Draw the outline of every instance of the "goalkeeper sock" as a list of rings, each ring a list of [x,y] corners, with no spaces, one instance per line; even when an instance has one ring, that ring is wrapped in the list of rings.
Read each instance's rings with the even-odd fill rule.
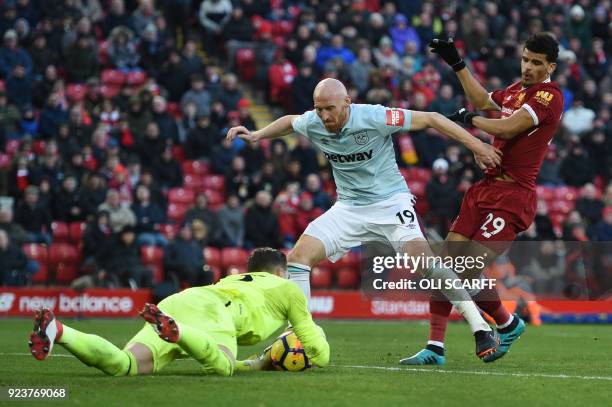
[[[108,375],[116,376],[137,375],[137,364],[134,356],[128,351],[121,350],[113,344],[100,336],[84,333],[69,327],[64,324],[62,334],[55,342],[62,346],[86,365],[95,367]]]
[[[450,269],[439,267],[426,270],[426,276],[438,280],[442,280],[440,292],[441,291],[464,317],[470,326],[472,333],[479,331],[491,331],[490,327],[482,317],[478,309],[467,291],[463,289],[446,288],[443,280],[457,280],[459,279],[455,273]]]
[[[287,263],[288,267],[289,279],[297,284],[302,290],[308,301],[310,300],[310,274],[311,268],[308,266],[296,263]]]
[[[208,333],[192,327],[187,324],[177,323],[179,330],[179,337],[177,344],[188,354],[200,363],[205,374],[215,374],[223,376],[230,376],[233,374],[234,364],[230,357],[218,347],[218,343]]]

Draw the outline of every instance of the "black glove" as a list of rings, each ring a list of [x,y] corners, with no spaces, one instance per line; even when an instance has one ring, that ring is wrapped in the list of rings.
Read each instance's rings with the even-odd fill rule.
[[[452,37],[447,40],[437,39],[431,40],[427,45],[432,48],[431,51],[439,55],[455,72],[459,71],[467,66],[460,56],[456,48]]]
[[[446,117],[452,121],[462,123],[468,125],[473,126],[472,122],[474,117],[479,116],[477,113],[470,112],[464,108],[460,108],[452,114],[447,116]]]

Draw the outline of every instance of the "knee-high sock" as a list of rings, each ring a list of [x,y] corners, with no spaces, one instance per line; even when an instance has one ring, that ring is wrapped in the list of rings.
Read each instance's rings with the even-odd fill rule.
[[[449,316],[452,309],[452,305],[439,291],[435,291],[430,297],[429,303],[430,305],[430,331],[428,344],[430,344],[442,347],[445,340],[445,335],[448,323]]]
[[[233,363],[225,352],[220,349],[217,343],[208,333],[185,324],[179,323],[179,339],[177,343],[184,351],[201,364],[204,372],[208,374],[215,374],[223,376],[231,376],[233,373]]]
[[[491,289],[482,289],[477,295],[473,297],[477,305],[485,312],[494,319],[498,328],[503,328],[509,325],[512,321],[513,317],[506,309],[501,302],[498,292],[495,288]]]
[[[134,356],[129,352],[120,349],[110,342],[100,336],[84,333],[63,324],[63,332],[57,343],[62,346],[85,364],[96,368],[111,376],[118,376],[135,375],[137,372],[137,365]]]
[[[289,275],[289,279],[297,284],[302,290],[307,299],[310,300],[310,274],[311,268],[308,266],[296,263],[288,263],[287,268]]]
[[[481,315],[478,309],[467,291],[463,289],[445,288],[444,280],[460,280],[452,270],[441,267],[437,267],[428,270],[424,273],[426,277],[441,281],[441,288],[440,290],[457,309],[461,313],[468,323],[473,333],[480,331],[490,331],[491,329]]]

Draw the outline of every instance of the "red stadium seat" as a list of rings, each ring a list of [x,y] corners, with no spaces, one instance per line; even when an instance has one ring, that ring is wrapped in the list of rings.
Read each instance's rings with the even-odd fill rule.
[[[54,221],[51,225],[53,240],[53,242],[58,243],[67,243],[70,239],[70,235],[68,225],[67,223],[58,221]]]
[[[33,283],[46,283],[48,279],[48,270],[47,265],[48,255],[47,246],[40,244],[30,243],[22,246],[24,253],[29,259],[37,261],[39,265],[39,271],[33,275],[32,280]]]
[[[338,288],[347,289],[354,289],[358,288],[360,279],[359,274],[356,269],[344,268],[336,271],[336,280]]]
[[[104,66],[108,65],[109,61],[108,60],[108,54],[109,42],[107,41],[102,41],[98,43],[98,47],[99,59],[101,65]]]
[[[181,119],[182,115],[181,109],[179,104],[174,102],[171,102],[167,104],[167,111],[172,117],[176,119]]]
[[[164,252],[162,248],[155,246],[144,246],[140,248],[141,258],[143,264],[163,264]]]
[[[168,240],[172,240],[176,236],[178,232],[179,226],[175,224],[161,224],[160,227],[160,231]]]
[[[214,275],[213,279],[213,283],[214,283],[218,282],[221,278],[222,274],[220,268],[218,267],[210,266],[210,270],[213,274]]]
[[[7,154],[0,153],[0,169],[6,169],[10,167],[12,163],[12,161],[11,157]]]
[[[200,176],[195,175],[187,173],[186,173],[183,178],[183,184],[184,188],[185,188],[195,191],[202,189],[203,185],[202,177]]]
[[[221,257],[221,253],[218,248],[210,247],[205,247],[203,251],[203,255],[207,264],[212,267],[221,267],[222,265]]]
[[[112,69],[104,69],[101,74],[101,81],[103,84],[117,86],[123,86],[126,81],[126,74],[120,70]]]
[[[147,80],[147,77],[144,71],[130,71],[127,75],[126,81],[127,85],[132,86],[140,86],[144,84]]]
[[[183,162],[182,166],[184,174],[200,175],[204,175],[210,173],[210,164],[204,161],[190,161],[188,160]]]
[[[343,268],[359,269],[359,255],[353,252],[349,252],[344,256],[334,263],[331,263],[329,268],[333,271],[337,271]]]
[[[185,158],[183,146],[179,145],[173,145],[172,148],[173,158],[179,162],[183,162]]]
[[[168,194],[168,199],[169,203],[186,204],[193,204],[195,199],[195,195],[193,191],[189,189],[181,188],[171,188]]]
[[[409,179],[408,183],[411,193],[417,197],[425,197],[426,183],[422,181],[410,180]]]
[[[108,99],[112,99],[113,98],[119,94],[121,90],[121,87],[114,85],[108,85],[104,84],[99,87],[99,91],[102,96]]]
[[[20,144],[18,140],[8,140],[5,145],[5,153],[11,156],[12,156],[16,153],[19,148]]]
[[[412,167],[407,169],[408,181],[420,181],[426,183],[428,183],[430,179],[432,174],[431,170],[424,168]]]
[[[232,265],[227,269],[226,270],[226,275],[230,275],[243,274],[247,272],[247,268],[243,266],[240,266]]]
[[[326,268],[318,267],[314,267],[311,272],[310,277],[310,283],[312,288],[322,289],[326,289],[331,288],[332,284],[332,272]]]
[[[221,175],[208,174],[203,176],[203,187],[206,189],[211,189],[219,191],[225,191],[225,178]]]
[[[538,185],[536,188],[537,197],[540,199],[543,199],[547,201],[555,199],[554,198],[555,194],[555,190],[549,187]]]
[[[66,95],[68,99],[74,103],[79,102],[81,102],[84,98],[87,90],[85,86],[86,85],[78,84],[69,84],[66,89]]]
[[[255,76],[256,69],[255,64],[255,55],[254,51],[248,48],[239,49],[236,53],[236,65],[238,68],[239,75],[242,80],[247,82],[254,80]]]
[[[55,282],[62,284],[70,284],[78,275],[79,269],[79,265],[76,263],[59,263],[55,269]]]
[[[221,252],[221,264],[223,269],[227,270],[230,266],[245,267],[247,261],[248,255],[247,251],[240,248],[223,248]]]
[[[561,186],[554,189],[554,199],[558,199],[568,201],[574,201],[578,198],[579,194],[578,188],[573,187],[565,186]]]
[[[48,267],[46,263],[44,263],[38,262],[39,266],[39,268],[37,272],[32,276],[32,283],[48,283],[49,277]]]
[[[80,263],[80,255],[76,246],[66,243],[52,243],[48,250],[48,261],[49,265],[54,266],[61,263]]]
[[[558,213],[567,214],[573,210],[576,204],[572,201],[558,200],[556,200],[554,201],[549,202],[549,213]]]
[[[164,271],[163,264],[144,264],[144,267],[150,269],[153,275],[153,279],[154,283],[161,283],[164,279]]]
[[[223,193],[216,190],[209,189],[205,189],[204,192],[208,200],[208,204],[213,210],[220,207],[224,205],[225,201],[225,196]]]
[[[46,144],[44,140],[36,140],[32,142],[32,149],[35,154],[40,155],[44,155],[46,151]]]
[[[167,211],[167,216],[170,221],[180,224],[183,220],[186,212],[190,205],[175,203],[169,203]]]
[[[72,222],[69,226],[69,232],[70,240],[72,243],[77,245],[81,243],[84,232],[86,227],[86,223],[84,222]]]

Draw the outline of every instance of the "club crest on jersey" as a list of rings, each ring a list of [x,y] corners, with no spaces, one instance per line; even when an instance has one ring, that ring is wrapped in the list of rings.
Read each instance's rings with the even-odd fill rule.
[[[518,96],[515,103],[515,108],[520,108],[523,104],[525,96],[525,93],[523,92],[521,92]]]
[[[361,132],[354,133],[352,134],[355,140],[356,144],[361,145],[366,145],[369,140],[369,138],[367,132],[368,131],[359,131]]]
[[[538,91],[535,96],[534,99],[539,103],[545,106],[548,106],[551,100],[553,99],[554,95],[546,91]]]
[[[402,110],[396,109],[387,109],[386,112],[386,125],[389,126],[403,126],[404,124],[404,113]]]

